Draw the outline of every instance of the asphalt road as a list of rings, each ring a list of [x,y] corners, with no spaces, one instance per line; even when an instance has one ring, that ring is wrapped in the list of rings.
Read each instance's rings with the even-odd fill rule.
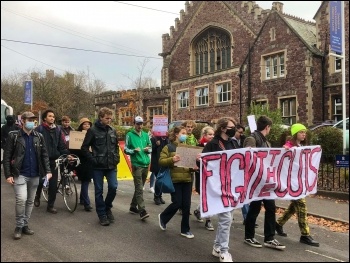
[[[128,212],[133,192],[133,181],[119,181],[118,193],[114,203],[113,212],[116,218],[116,222],[106,227],[99,225],[95,211],[86,213],[81,205],[74,213],[69,213],[65,207],[61,196],[58,194],[55,207],[59,210],[57,214],[50,214],[46,212],[46,203],[42,200],[40,208],[34,208],[29,227],[36,232],[32,237],[23,235],[21,240],[13,240],[13,232],[15,228],[15,201],[13,189],[1,176],[1,262],[73,262],[90,261],[94,262],[112,261],[135,262],[219,262],[218,258],[213,257],[211,253],[216,231],[209,231],[204,228],[204,223],[198,223],[192,215],[190,219],[191,230],[195,236],[194,240],[180,236],[180,215],[176,215],[167,225],[168,229],[164,232],[159,228],[157,215],[170,203],[170,196],[165,193],[164,198],[167,204],[160,206],[156,206],[153,201],[153,194],[149,193],[147,185],[144,194],[147,212],[151,215],[145,222],[141,221],[138,215],[133,215]],[[315,225],[310,225],[312,236],[322,244],[318,248],[299,243],[300,235],[296,220],[292,219],[284,226],[289,237],[275,237],[282,243],[286,245],[286,249],[282,251],[266,248],[253,248],[243,243],[244,235],[241,211],[239,208],[234,214],[234,220],[230,240],[230,251],[235,262],[282,262],[349,262],[349,233],[335,233],[326,228]],[[256,238],[263,243],[263,212],[258,219],[259,228],[256,229]],[[192,207],[196,207],[198,200],[198,195],[194,195],[192,201]],[[89,191],[93,201],[93,188],[91,184]],[[215,228],[217,220],[214,216],[213,221]]]

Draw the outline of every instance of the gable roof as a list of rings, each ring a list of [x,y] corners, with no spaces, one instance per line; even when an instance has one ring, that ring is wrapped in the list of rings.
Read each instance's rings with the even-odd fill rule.
[[[307,47],[310,51],[316,55],[323,56],[323,54],[317,47],[316,28],[316,24],[311,22],[306,21],[302,19],[290,16],[291,15],[281,14],[277,12],[276,12],[285,22],[287,25],[299,38]]]

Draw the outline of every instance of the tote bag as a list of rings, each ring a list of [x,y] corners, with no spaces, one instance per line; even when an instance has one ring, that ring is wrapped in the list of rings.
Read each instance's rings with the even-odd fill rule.
[[[158,173],[157,175],[155,184],[156,184],[158,189],[160,189],[160,193],[156,193],[156,195],[158,195],[162,193],[171,193],[175,192],[174,186],[171,177],[170,172],[170,168],[161,168]]]

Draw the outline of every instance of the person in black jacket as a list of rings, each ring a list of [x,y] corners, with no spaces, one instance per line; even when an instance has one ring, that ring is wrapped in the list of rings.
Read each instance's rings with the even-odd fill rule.
[[[113,112],[111,109],[104,107],[98,111],[98,119],[90,129],[88,129],[82,145],[81,147],[82,153],[92,165],[93,171],[93,179],[95,190],[95,201],[96,211],[99,218],[99,221],[102,226],[107,226],[112,222],[114,222],[114,217],[111,210],[116,194],[118,184],[117,177],[117,165],[120,161],[119,148],[119,143],[118,143],[116,130],[110,125],[112,120]],[[106,177],[108,185],[108,193],[104,201],[103,194],[104,177]],[[91,146],[92,152],[89,149]]]
[[[263,199],[256,201],[252,201],[249,208],[248,213],[246,217],[245,228],[245,238],[244,242],[249,245],[258,248],[263,246],[255,238],[255,226],[256,220],[260,212],[261,208],[261,203],[263,203],[265,208],[264,229],[264,246],[276,249],[281,250],[285,249],[285,245],[281,244],[279,241],[274,238],[275,233],[276,211],[275,199]],[[272,125],[272,120],[268,117],[263,115],[258,118],[256,124],[258,129],[245,139],[243,146],[245,147],[258,148],[270,148],[271,146],[266,137],[269,133]]]
[[[1,127],[1,149],[3,149],[4,150],[6,142],[6,140],[10,131],[18,130],[20,129],[15,123],[15,116],[13,115],[9,115],[7,116],[6,117],[6,124]],[[1,162],[2,164],[2,159]]]
[[[78,178],[81,182],[80,200],[80,204],[84,205],[84,210],[88,212],[91,212],[93,208],[92,207],[90,203],[90,200],[88,192],[89,185],[91,181],[93,173],[93,167],[91,162],[82,154],[82,150],[80,149],[70,149],[70,152],[78,156],[80,160],[80,164],[76,169],[77,174]],[[77,131],[84,132],[86,133],[88,129],[92,126],[92,122],[87,118],[82,118],[81,120],[80,118],[80,123],[78,128]]]
[[[49,183],[48,194],[48,198],[47,211],[56,215],[57,211],[54,207],[57,192],[58,172],[55,161],[57,159],[63,154],[68,154],[70,153],[66,146],[65,139],[63,134],[60,129],[55,123],[55,115],[53,111],[49,109],[43,112],[42,117],[43,123],[36,128],[35,130],[39,132],[43,135],[45,143],[47,147],[50,162],[50,166],[52,174],[52,177]],[[38,186],[34,203],[36,207],[40,207],[40,198],[43,186],[43,181],[40,181]]]
[[[231,225],[233,220],[232,215],[233,211],[228,211],[217,214],[218,218],[218,223],[216,235],[213,246],[212,255],[220,258],[220,262],[233,262],[231,254],[228,252],[229,246],[229,241]],[[225,117],[218,120],[217,124],[217,128],[214,134],[214,138],[205,145],[202,153],[222,151],[235,149],[232,138],[235,134],[235,128],[236,122],[233,118],[229,118]]]
[[[35,232],[28,227],[30,217],[32,212],[35,193],[40,179],[46,175],[48,180],[52,176],[49,164],[49,158],[44,139],[38,132],[33,131],[34,127],[34,119],[37,117],[31,112],[24,112],[21,117],[21,121],[23,124],[22,129],[18,131],[10,131],[4,153],[4,172],[6,180],[9,184],[13,185],[15,193],[16,201],[15,211],[16,215],[16,227],[14,233],[14,239],[20,239],[22,234],[33,235]]]

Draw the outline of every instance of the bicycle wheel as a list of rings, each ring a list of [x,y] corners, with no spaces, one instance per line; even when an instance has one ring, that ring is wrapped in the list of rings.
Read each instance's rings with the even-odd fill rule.
[[[78,196],[75,180],[69,175],[64,178],[62,189],[64,202],[68,210],[72,213],[76,210],[78,200]]]
[[[48,186],[44,187],[43,185],[42,191],[42,195],[45,201],[48,201]]]

